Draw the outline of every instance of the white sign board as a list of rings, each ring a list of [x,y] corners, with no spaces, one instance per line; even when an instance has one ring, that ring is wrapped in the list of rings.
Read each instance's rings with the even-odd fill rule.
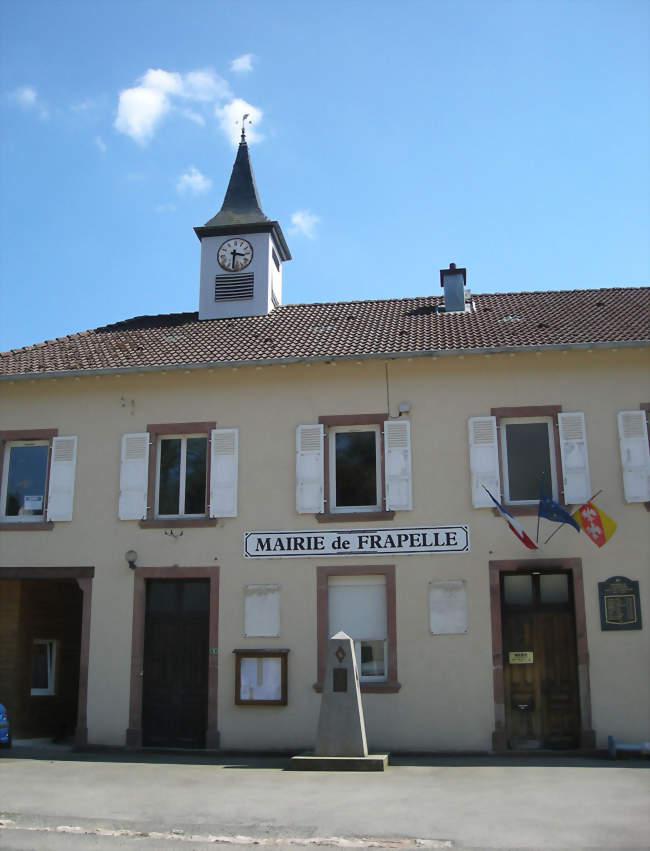
[[[468,621],[466,585],[464,580],[437,580],[429,583],[429,606],[430,628],[431,633],[436,635],[468,633]]]
[[[446,525],[431,527],[413,527],[380,529],[281,531],[245,531],[243,553],[246,558],[271,558],[345,556],[359,555],[363,556],[470,552],[469,525]]]

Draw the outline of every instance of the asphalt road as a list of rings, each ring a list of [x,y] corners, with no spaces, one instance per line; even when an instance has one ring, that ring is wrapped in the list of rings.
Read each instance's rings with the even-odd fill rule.
[[[338,848],[567,849],[649,849],[650,839],[650,760],[630,759],[615,761],[573,757],[467,757],[393,758],[386,773],[290,772],[287,758],[171,754],[80,754],[15,748],[0,755],[0,848],[4,851],[75,851],[79,849],[214,849],[216,845],[236,849],[252,845],[277,849],[322,846]]]

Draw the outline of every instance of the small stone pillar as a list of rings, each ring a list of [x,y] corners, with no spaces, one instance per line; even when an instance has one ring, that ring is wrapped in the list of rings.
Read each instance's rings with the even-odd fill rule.
[[[342,630],[328,640],[326,670],[319,718],[315,756],[367,757],[368,753],[358,674],[353,640]]]

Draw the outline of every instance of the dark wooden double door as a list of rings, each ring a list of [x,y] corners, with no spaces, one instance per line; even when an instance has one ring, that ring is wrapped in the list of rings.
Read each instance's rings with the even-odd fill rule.
[[[204,748],[207,724],[209,633],[209,608],[210,580],[147,580],[143,677],[143,746],[155,747]]]
[[[561,749],[577,747],[579,740],[579,705],[574,608],[570,572],[550,573],[529,573],[503,574],[501,579],[503,646],[507,734],[509,747],[514,749],[539,748]]]

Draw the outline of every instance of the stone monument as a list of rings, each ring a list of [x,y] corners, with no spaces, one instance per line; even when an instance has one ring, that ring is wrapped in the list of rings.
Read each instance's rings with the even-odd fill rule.
[[[296,756],[291,759],[292,768],[306,770],[341,770],[384,771],[387,764],[387,754],[368,754],[363,711],[357,666],[353,640],[342,630],[328,640],[326,670],[318,726],[316,746],[314,754]]]

